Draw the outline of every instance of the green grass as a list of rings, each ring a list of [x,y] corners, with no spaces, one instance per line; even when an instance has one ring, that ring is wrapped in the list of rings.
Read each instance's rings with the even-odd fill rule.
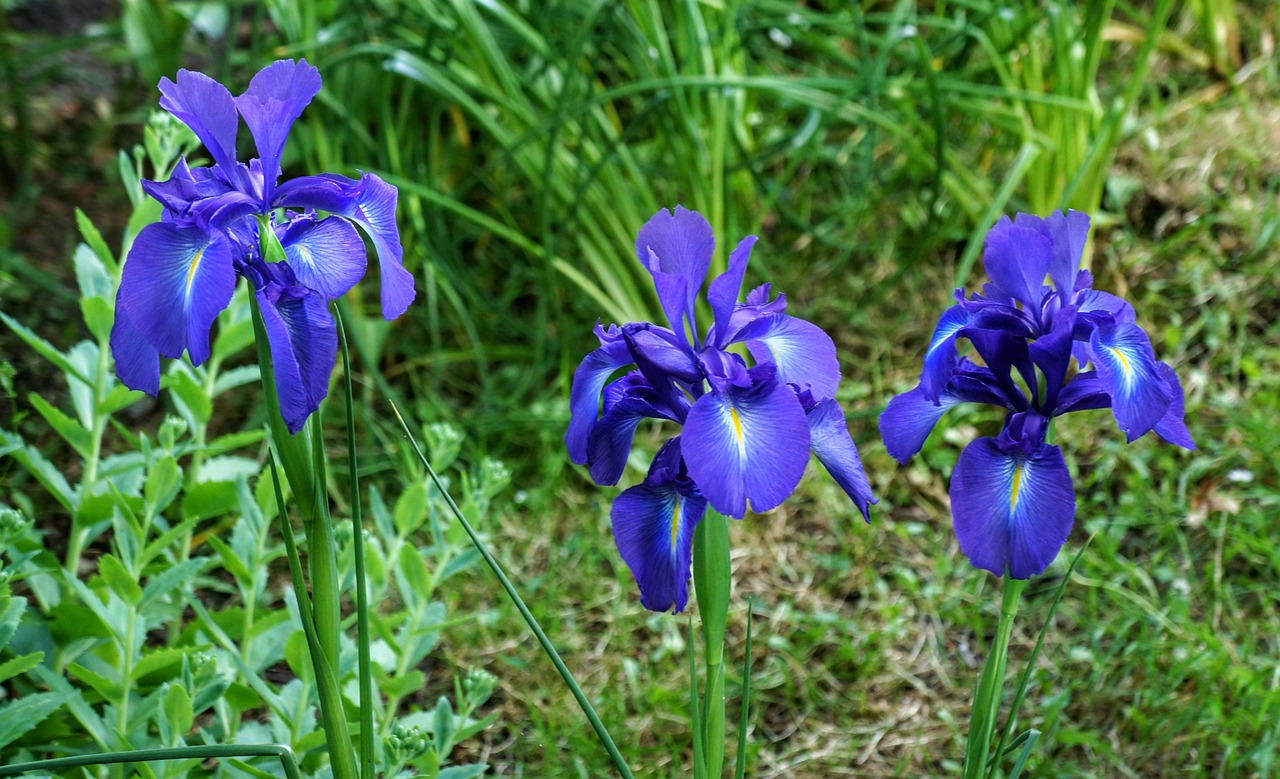
[[[407,261],[421,283],[412,317],[388,327],[352,311],[366,478],[381,486],[416,474],[378,389],[385,381],[419,423],[448,418],[467,432],[463,458],[502,457],[515,471],[514,486],[478,524],[641,777],[686,776],[691,760],[685,620],[644,612],[609,532],[608,506],[618,490],[596,488],[562,453],[568,374],[590,347],[592,322],[646,317],[654,305],[630,248],[635,231],[658,206],[680,202],[709,214],[724,245],[751,231],[761,235],[747,286],[771,279],[793,308],[835,336],[846,376],[840,395],[880,502],[868,527],[815,465],[794,501],[731,526],[736,585],[726,660],[730,701],[737,696],[747,596],[755,605],[749,776],[795,777],[958,775],[970,700],[996,619],[995,582],[962,559],[950,528],[946,481],[965,440],[999,424],[990,411],[958,409],[913,462],[898,467],[877,440],[876,419],[886,400],[914,383],[922,349],[991,214],[1047,202],[1073,175],[1065,163],[1034,190],[1010,180],[1024,149],[1047,161],[1056,145],[1043,125],[1084,113],[1099,127],[1089,83],[1050,95],[1005,77],[1020,48],[1049,38],[1042,15],[1022,7],[1007,25],[992,2],[890,3],[816,10],[777,0],[748,3],[559,3],[538,14],[519,3],[405,2],[320,6],[317,14],[278,2],[277,21],[241,5],[253,33],[247,47],[203,42],[224,73],[252,72],[264,59],[306,53],[322,70],[327,88],[290,140],[293,169],[378,169],[400,186]],[[1026,776],[1277,776],[1280,762],[1280,555],[1274,542],[1279,508],[1280,260],[1276,258],[1280,75],[1257,52],[1280,31],[1266,3],[1203,2],[1174,10],[1098,186],[1092,264],[1097,287],[1127,297],[1187,389],[1188,420],[1200,450],[1189,454],[1147,439],[1127,446],[1105,411],[1068,416],[1057,433],[1075,476],[1079,506],[1068,554],[1095,533],[1054,618],[1018,723],[1044,731]],[[460,669],[484,667],[498,676],[498,724],[461,747],[503,776],[608,776],[608,758],[503,594],[478,570],[441,589],[450,612],[475,616],[447,630],[436,659]],[[1096,86],[1101,107],[1125,89],[1151,8],[1118,1]],[[1012,670],[1030,651],[1066,559],[1029,587],[1013,637]],[[1237,68],[1221,34],[1206,43],[1203,18],[1238,18],[1247,61]],[[452,674],[429,667],[427,700],[441,692]],[[663,434],[643,427],[637,440],[651,455]],[[0,292],[27,307],[32,296]]]

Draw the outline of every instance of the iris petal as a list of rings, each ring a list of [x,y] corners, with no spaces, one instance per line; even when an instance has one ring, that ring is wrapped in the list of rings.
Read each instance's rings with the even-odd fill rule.
[[[1166,364],[1161,362],[1156,364],[1158,373],[1164,381],[1172,396],[1172,400],[1166,413],[1154,427],[1155,432],[1166,441],[1190,450],[1197,449],[1184,420],[1185,400],[1183,389],[1175,372]]]
[[[920,379],[920,386],[928,399],[937,403],[940,394],[947,383],[956,364],[955,340],[960,331],[972,321],[973,316],[963,305],[956,305],[948,309],[940,318],[925,354],[923,370]]]
[[[734,335],[734,342],[744,342],[758,363],[771,363],[777,367],[777,381],[809,388],[816,400],[833,397],[840,380],[840,370],[833,341],[821,328],[807,321],[783,314],[768,314],[753,320]]]
[[[362,228],[372,241],[377,254],[382,278],[381,302],[384,318],[389,321],[403,314],[415,296],[413,276],[402,265],[403,252],[395,219],[395,212],[398,196],[397,189],[372,173],[364,173],[359,181],[332,174],[302,177],[284,182],[276,190],[272,206],[279,207],[312,208],[343,216]]]
[[[670,417],[655,406],[656,392],[645,384],[640,376],[627,376],[613,384],[625,384],[626,388],[619,399],[612,404],[606,403],[605,413],[591,431],[588,440],[588,460],[590,473],[596,484],[603,486],[616,484],[624,471],[636,428],[643,418],[661,419]],[[606,397],[612,393],[606,388]]]
[[[367,262],[364,242],[351,224],[344,219],[329,218],[318,220],[308,214],[292,219],[279,237],[290,266],[301,284],[315,290],[329,300],[342,296],[358,282],[366,270]]]
[[[153,397],[157,395],[159,387],[159,353],[133,325],[118,292],[114,320],[110,336],[111,351],[116,364],[116,372],[122,382],[131,389],[142,391]]]
[[[849,496],[867,521],[869,521],[869,505],[878,501],[874,497],[855,445],[849,433],[843,412],[835,400],[828,398],[819,402],[807,412],[811,449],[830,474]]]
[[[1025,579],[1043,572],[1053,560],[1068,536],[1073,522],[1075,501],[1071,478],[1060,451],[1056,446],[1045,444],[1029,455],[1017,450],[1004,452],[992,437],[974,439],[963,451],[953,472],[950,489],[954,525],[961,549],[975,567],[1003,576],[1007,569],[1012,578]]]
[[[178,358],[184,349],[188,350],[193,364],[200,365],[210,354],[209,331],[218,314],[229,304],[235,285],[232,251],[227,240],[217,233],[207,233],[197,228],[176,226],[171,223],[154,223],[143,228],[133,243],[124,266],[119,299],[134,327],[161,355]]]
[[[656,213],[637,233],[636,254],[640,262],[654,276],[659,298],[672,330],[681,335],[685,334],[685,318],[693,325],[696,296],[707,274],[715,248],[715,239],[710,225],[705,218],[696,212],[677,206],[674,212],[663,209]]]
[[[1151,430],[1164,416],[1173,400],[1172,393],[1160,375],[1150,342],[1145,332],[1134,323],[1095,329],[1090,338],[1090,360],[1096,367],[1097,374],[1111,397],[1113,412],[1117,423],[1130,442]]]
[[[752,249],[757,240],[756,236],[749,236],[741,241],[730,254],[727,269],[712,282],[708,290],[707,297],[712,309],[714,326],[716,333],[716,343],[710,345],[723,348],[732,336],[730,331],[732,316],[738,301],[738,296]]]
[[[1086,214],[1073,210],[1068,210],[1065,215],[1060,211],[1055,211],[1043,220],[1052,241],[1052,258],[1048,271],[1056,289],[1069,300],[1076,282],[1080,263],[1090,227],[1090,219]]]
[[[275,283],[269,283],[255,292],[268,337],[281,414],[291,434],[296,434],[325,397],[337,352],[336,330],[326,302],[318,293],[301,287],[283,288]]]
[[[580,465],[588,463],[589,449],[589,436],[598,419],[601,394],[608,377],[621,368],[633,362],[625,341],[615,341],[603,345],[589,353],[575,371],[570,389],[570,406],[571,416],[565,438],[571,461]]]
[[[889,403],[881,415],[879,423],[881,435],[889,454],[900,463],[905,463],[921,449],[937,422],[948,410],[963,401],[946,391],[938,396],[936,402],[927,398],[921,385],[907,392],[897,395]]]
[[[1053,246],[1048,236],[1037,230],[1014,224],[1008,217],[1003,217],[987,234],[984,246],[983,261],[988,276],[1004,292],[1029,307],[1038,307],[1043,295],[1044,281],[1053,257]]]
[[[234,101],[229,91],[224,86],[205,74],[184,69],[178,71],[176,83],[165,77],[158,83],[162,96],[159,105],[190,128],[208,149],[217,164],[230,174],[236,171],[235,150],[239,118]]]
[[[682,448],[690,476],[715,509],[737,519],[744,515],[749,501],[754,512],[764,512],[776,507],[792,493],[802,477],[808,459],[810,442],[807,422],[803,408],[792,390],[761,371],[761,365],[752,371],[757,378],[755,385],[747,389],[724,394],[712,392],[702,396],[689,411],[682,436]]]
[[[253,77],[247,90],[233,101],[254,138],[262,168],[264,183],[264,200],[270,202],[275,183],[280,173],[280,159],[285,142],[293,124],[321,87],[319,71],[303,59],[296,62],[291,60],[279,60],[261,70]]]
[[[649,610],[681,612],[687,604],[693,534],[705,511],[707,501],[701,497],[684,495],[670,482],[651,483],[647,482],[622,492],[614,501],[611,512],[613,533],[619,552],[631,571],[640,589],[642,605]]]

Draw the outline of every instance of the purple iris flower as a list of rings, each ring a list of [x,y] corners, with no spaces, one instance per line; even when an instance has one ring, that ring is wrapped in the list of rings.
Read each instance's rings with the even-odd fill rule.
[[[1068,537],[1075,513],[1074,490],[1061,450],[1045,441],[1051,419],[1072,411],[1109,408],[1129,442],[1151,431],[1169,442],[1191,450],[1195,447],[1184,421],[1184,396],[1174,370],[1156,359],[1147,334],[1135,323],[1134,308],[1121,298],[1092,288],[1091,273],[1078,269],[1090,222],[1086,215],[1071,211],[1042,218],[1025,214],[1002,218],[985,237],[984,263],[992,282],[966,299],[962,288],[955,291],[957,303],[942,315],[926,352],[919,386],[892,399],[881,416],[880,427],[889,454],[903,463],[920,450],[933,427],[947,410],[962,402],[989,403],[1007,410],[1000,436],[976,438],[963,450],[952,476],[950,492],[954,525],[962,551],[977,568],[1023,580],[1044,571]],[[967,339],[984,365],[957,354],[957,340]]]
[[[600,344],[576,369],[571,388],[571,419],[565,439],[572,461],[587,466],[596,484],[615,485],[624,471],[636,427],[644,417],[682,424],[683,432],[667,441],[654,458],[644,481],[618,495],[611,512],[615,542],[640,586],[642,605],[653,611],[682,610],[686,604],[694,529],[709,505],[724,515],[741,518],[749,507],[760,513],[777,507],[796,489],[812,451],[867,518],[874,499],[840,408],[833,397],[841,376],[832,339],[816,325],[785,314],[785,295],[771,300],[769,283],[757,288],[742,303],[737,299],[755,237],[744,238],[730,254],[727,270],[711,283],[706,294],[715,322],[700,338],[694,311],[716,247],[711,227],[701,215],[678,206],[674,213],[662,209],[638,232],[636,257],[652,276],[669,327],[643,322],[594,329]],[[742,344],[754,360],[751,364],[731,346]],[[635,368],[610,382],[612,375],[630,365]]]
[[[290,431],[296,433],[325,396],[338,345],[328,302],[346,293],[366,272],[366,250],[356,226],[372,239],[382,276],[381,306],[387,320],[400,316],[415,296],[413,276],[401,265],[402,251],[395,219],[397,189],[368,172],[356,180],[328,173],[279,182],[281,154],[290,129],[322,84],[318,70],[304,61],[281,60],[259,71],[243,94],[234,98],[225,87],[202,73],[180,70],[176,81],[160,80],[161,106],[196,133],[213,158],[213,166],[190,168],[183,158],[167,182],[143,181],[144,190],[163,205],[161,221],[141,229],[128,254],[118,294],[111,344],[119,376],[126,385],[154,396],[159,390],[159,356],[178,358],[185,351],[197,367],[209,357],[211,325],[230,302],[239,275],[251,282],[269,339],[282,415]],[[235,156],[239,118],[244,118],[260,156],[244,165]],[[276,263],[262,245],[260,229],[271,229],[286,258]]]

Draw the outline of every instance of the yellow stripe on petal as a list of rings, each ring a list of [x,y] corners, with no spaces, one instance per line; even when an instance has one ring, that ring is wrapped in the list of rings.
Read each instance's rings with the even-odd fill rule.
[[[1022,477],[1023,466],[1019,464],[1015,468],[1013,476],[1010,504],[1010,510],[1011,514],[1015,510],[1019,495]]]
[[[740,454],[745,452],[745,441],[741,421],[736,408],[730,406],[729,410]]]
[[[676,552],[679,526],[682,502],[682,498],[678,495],[675,500],[673,513],[671,518],[670,539],[670,553],[674,556]]]
[[[200,248],[196,253],[191,263],[186,280],[186,295],[190,295],[193,279],[204,252],[204,248]]]
[[[1121,350],[1112,347],[1105,347],[1116,356],[1123,370],[1126,382],[1131,379],[1132,373],[1132,367],[1128,359]]]

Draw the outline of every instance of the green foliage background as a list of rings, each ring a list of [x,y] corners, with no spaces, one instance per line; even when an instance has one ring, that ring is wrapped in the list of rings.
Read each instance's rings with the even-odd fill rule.
[[[273,58],[304,56],[321,70],[326,87],[293,131],[285,173],[373,170],[399,186],[406,261],[420,285],[410,316],[389,325],[376,318],[372,285],[348,300],[361,390],[361,446],[369,478],[389,494],[420,481],[385,401],[393,397],[416,423],[451,422],[472,475],[491,457],[507,462],[514,486],[481,523],[642,776],[680,776],[689,758],[683,695],[684,621],[643,612],[608,532],[609,491],[596,488],[562,454],[569,375],[593,344],[592,323],[648,319],[657,309],[631,248],[635,231],[658,208],[681,203],[709,216],[723,249],[748,232],[760,235],[747,285],[772,281],[794,310],[834,334],[846,375],[840,394],[881,503],[867,528],[829,482],[811,476],[787,507],[734,526],[736,606],[729,646],[741,644],[746,594],[757,604],[750,765],[755,776],[944,775],[957,773],[973,683],[994,623],[993,583],[960,557],[949,528],[945,481],[965,440],[999,422],[988,410],[959,410],[910,465],[897,467],[879,445],[874,421],[890,396],[913,385],[923,345],[955,286],[980,283],[980,237],[999,214],[1073,206],[1095,217],[1089,259],[1099,287],[1128,298],[1187,388],[1187,418],[1200,449],[1190,455],[1145,439],[1127,447],[1104,411],[1067,418],[1059,433],[1076,479],[1080,508],[1068,552],[1092,537],[1050,631],[1020,723],[1045,731],[1032,766],[1037,776],[1272,776],[1280,743],[1278,477],[1277,197],[1277,11],[1269,2],[887,3],[386,0],[202,4],[125,0],[113,15],[60,30],[33,22],[35,3],[5,3],[0,309],[63,351],[90,333],[76,323],[74,206],[87,210],[114,248],[128,225],[115,149],[140,143],[158,78],[182,66],[206,71],[237,89]],[[432,655],[444,672],[422,677],[428,703],[466,669],[484,667],[497,677],[496,724],[458,747],[503,775],[602,776],[608,761],[503,599],[479,574],[462,574],[434,592],[458,619]],[[67,407],[59,376],[7,329],[0,337],[7,420],[0,421],[75,483],[88,458],[54,434],[27,394]],[[22,510],[58,553],[69,543],[69,516],[15,452],[0,462],[0,501]],[[254,384],[230,382],[205,415],[206,443],[261,427]],[[103,432],[106,454],[125,454],[192,399],[175,392]],[[1029,590],[1011,664],[1030,649],[1062,562]],[[200,538],[226,533],[237,512],[232,501],[202,519]],[[102,575],[106,538],[89,542],[84,576]],[[641,428],[641,450],[661,441],[657,429]],[[244,439],[238,454],[261,463],[261,451]],[[173,453],[187,469],[199,448]]]

